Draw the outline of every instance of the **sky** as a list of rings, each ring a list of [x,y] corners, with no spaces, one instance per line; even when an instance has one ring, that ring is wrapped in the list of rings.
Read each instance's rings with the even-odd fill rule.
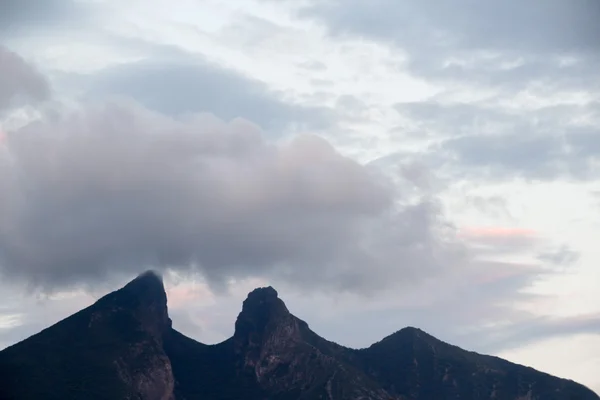
[[[243,299],[254,287],[273,285],[290,310],[319,334],[349,347],[365,347],[406,326],[416,326],[447,342],[482,353],[492,354],[600,389],[600,249],[600,73],[600,4],[595,0],[507,0],[502,2],[409,0],[229,0],[179,0],[176,7],[165,0],[3,0],[0,5],[0,349],[9,346],[79,310],[149,268],[163,273],[175,328],[203,343],[216,343],[230,336]]]

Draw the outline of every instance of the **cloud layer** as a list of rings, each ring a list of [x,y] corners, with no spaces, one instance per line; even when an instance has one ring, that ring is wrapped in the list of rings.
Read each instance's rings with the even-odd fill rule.
[[[583,66],[578,62],[583,58],[599,56],[600,29],[597,23],[600,7],[595,0],[566,1],[562,0],[536,0],[525,3],[515,0],[493,3],[464,0],[452,2],[424,1],[416,3],[410,1],[378,0],[376,5],[354,0],[348,1],[330,0],[311,4],[301,10],[301,15],[324,21],[332,33],[359,35],[378,40],[391,42],[408,51],[414,71],[433,76],[459,77],[464,72],[471,72],[471,78],[493,79],[504,72],[504,77],[533,77],[544,73],[550,66],[556,73],[565,57],[571,57],[574,69]],[[484,74],[475,74],[474,66]]]
[[[132,98],[146,107],[168,115],[177,115],[201,112],[210,112],[220,118],[227,120],[242,116],[260,125],[262,129],[279,133],[289,127],[299,130],[320,130],[332,125],[334,114],[324,107],[313,107],[287,103],[281,99],[281,94],[270,91],[263,82],[245,76],[236,71],[208,62],[202,58],[183,53],[174,48],[154,50],[157,55],[146,60],[107,68],[103,70],[94,77],[87,96],[93,98],[118,95]]]
[[[409,276],[416,280],[448,264],[453,251],[443,234],[444,224],[433,201],[401,204],[393,185],[384,176],[340,155],[322,138],[301,135],[290,142],[276,145],[265,142],[258,127],[239,119],[226,123],[207,113],[179,120],[157,114],[131,103],[114,103],[46,118],[9,133],[0,157],[0,260],[5,274],[47,284],[72,282],[117,271],[137,271],[144,267],[198,268],[213,282],[224,282],[227,278],[269,274],[308,285],[317,282],[346,289],[381,285],[391,277]]]

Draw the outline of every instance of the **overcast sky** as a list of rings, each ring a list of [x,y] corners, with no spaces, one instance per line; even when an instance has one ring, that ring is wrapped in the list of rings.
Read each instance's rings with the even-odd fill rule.
[[[475,351],[493,354],[580,382],[600,392],[600,247],[600,73],[600,4],[595,0],[507,0],[502,2],[409,0],[280,0],[178,0],[177,7],[165,0],[4,0],[0,6],[0,349],[8,346],[86,306],[149,267],[164,272],[174,326],[199,341],[213,344],[230,336],[244,296],[254,287],[272,284],[290,308],[319,334],[348,346],[364,347],[405,326],[418,326],[441,339]]]

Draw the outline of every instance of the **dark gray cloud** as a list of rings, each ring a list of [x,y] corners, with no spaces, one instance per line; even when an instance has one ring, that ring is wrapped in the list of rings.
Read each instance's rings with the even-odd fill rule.
[[[559,139],[551,136],[520,132],[515,132],[507,135],[487,135],[467,136],[449,140],[443,144],[443,148],[458,156],[463,168],[475,171],[481,167],[488,168],[488,170],[480,170],[477,172],[491,175],[500,172],[509,176],[522,175],[539,179],[553,179],[563,174],[562,165],[558,162],[566,156],[566,152]]]
[[[600,6],[596,0],[537,0],[525,2],[515,0],[491,3],[468,0],[445,2],[430,0],[415,2],[408,0],[380,0],[368,3],[357,0],[330,0],[314,2],[300,11],[301,16],[322,20],[333,35],[348,34],[395,44],[408,52],[410,69],[415,73],[426,75],[430,78],[437,77],[505,85],[511,83],[543,80],[554,85],[575,83],[583,88],[582,75],[587,76],[587,85],[599,85],[594,68],[600,55],[600,28],[597,21],[600,16]],[[565,63],[567,55],[571,63]]]
[[[407,62],[401,67],[430,80],[442,80],[451,93],[458,87],[474,93],[481,89],[487,94],[487,100],[474,100],[468,103],[433,101],[396,105],[398,112],[410,121],[413,134],[405,129],[390,134],[402,141],[408,136],[428,146],[427,152],[413,156],[437,170],[443,170],[449,179],[461,179],[466,176],[487,179],[512,179],[516,177],[528,179],[550,180],[558,178],[575,179],[594,179],[598,177],[595,166],[600,155],[600,125],[597,102],[600,97],[600,75],[596,72],[600,61],[600,4],[593,0],[538,0],[523,2],[514,0],[494,3],[460,0],[455,2],[388,0],[372,2],[330,0],[311,3],[299,11],[302,17],[315,19],[324,23],[332,35],[358,36],[395,46],[406,52]],[[548,105],[537,109],[522,110],[507,105],[512,103],[533,104],[528,98],[547,99]],[[568,97],[572,93],[584,94],[591,100],[585,105],[575,105]]]
[[[77,1],[69,0],[2,0],[0,3],[0,38],[15,35],[28,35],[46,29],[53,29],[58,28],[63,29],[83,22],[84,18],[89,17],[88,9],[89,5]]]
[[[449,43],[464,48],[478,50],[518,50],[548,54],[599,51],[598,42],[600,35],[597,19],[600,14],[600,5],[595,0],[535,0],[524,3],[515,0],[495,3],[484,3],[473,0],[464,0],[448,2],[429,0],[419,2],[384,0],[379,0],[374,3],[365,3],[359,0],[331,0],[317,2],[303,11],[304,14],[319,17],[328,22],[334,31],[345,32],[354,32],[368,36],[390,39],[397,41],[418,43],[419,42],[444,44]]]
[[[598,175],[593,163],[600,157],[600,152],[589,152],[590,148],[577,149],[571,145],[576,138],[568,127],[558,128],[555,133],[544,131],[536,131],[535,125],[502,135],[480,135],[464,136],[444,142],[441,149],[458,158],[460,171],[470,171],[476,175],[494,178],[506,178],[523,177],[527,179],[552,180],[561,178],[574,179],[596,179]],[[600,129],[595,129],[595,136],[590,136],[590,142],[597,142],[600,137]]]
[[[552,250],[547,250],[540,253],[538,257],[542,262],[551,264],[559,266],[564,266],[569,265],[575,262],[580,258],[580,254],[569,247],[569,246],[564,245],[559,248]]]
[[[396,105],[396,109],[402,116],[412,119],[423,134],[423,142],[429,142],[429,151],[421,156],[432,166],[444,166],[446,173],[455,178],[467,176],[489,179],[511,179],[518,177],[529,179],[552,180],[558,178],[579,179],[596,179],[598,175],[594,165],[600,157],[600,122],[597,104],[549,106],[531,110],[506,109],[494,103],[460,103],[428,101],[419,103],[405,103]]]
[[[288,128],[306,130],[322,130],[332,125],[334,121],[333,112],[327,108],[288,103],[283,100],[284,94],[273,92],[262,82],[228,69],[174,50],[166,54],[144,61],[111,67],[90,78],[92,82],[89,92],[90,97],[118,95],[131,97],[148,108],[170,115],[176,115],[199,112],[210,112],[223,119],[228,120],[238,117],[249,119],[267,130],[280,131]]]
[[[228,124],[210,115],[198,115],[179,120],[156,114],[135,105],[111,104],[59,116],[51,116],[9,134],[0,159],[0,263],[4,274],[42,284],[68,284],[117,271],[134,272],[146,267],[198,269],[214,283],[223,282],[224,278],[267,275],[311,286],[318,282],[344,290],[374,289],[394,275],[412,281],[465,262],[459,246],[446,233],[447,227],[435,202],[428,200],[397,207],[395,188],[376,172],[338,154],[324,139],[306,135],[278,147],[265,141],[256,126],[238,119]],[[400,269],[396,260],[404,260]]]
[[[575,317],[554,318],[548,317],[526,318],[528,319],[513,324],[507,329],[497,330],[494,335],[488,336],[486,340],[482,340],[482,347],[488,351],[494,353],[501,351],[519,347],[544,339],[569,336],[577,334],[592,334],[596,335],[600,330],[600,315],[586,315]]]
[[[50,91],[48,83],[44,77],[32,66],[17,54],[0,45],[0,113],[5,110],[13,106],[23,105],[24,103],[40,101],[46,99],[49,95]]]
[[[594,159],[600,156],[600,126],[598,127],[589,127],[574,129],[568,137],[568,143],[571,152],[584,159]],[[600,110],[600,104],[596,104],[597,110]],[[599,115],[600,111],[598,111]]]
[[[452,138],[488,132],[501,133],[508,128],[514,128],[516,122],[522,123],[522,117],[518,112],[509,113],[497,106],[473,103],[444,102],[433,99],[427,101],[398,103],[393,107],[399,114],[411,120],[416,126],[420,134],[428,138],[434,137],[439,139]]]

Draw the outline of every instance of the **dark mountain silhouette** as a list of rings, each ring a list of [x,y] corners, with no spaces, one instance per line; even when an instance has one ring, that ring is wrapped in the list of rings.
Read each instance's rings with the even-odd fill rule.
[[[23,341],[0,352],[0,400],[42,399],[47,400],[89,399],[182,400],[400,400],[489,399],[596,400],[600,398],[584,386],[497,358],[469,352],[442,342],[417,328],[404,328],[366,349],[355,350],[327,341],[311,331],[306,323],[292,315],[272,287],[259,288],[249,294],[236,321],[234,336],[219,344],[205,345],[185,336],[173,329],[167,311],[167,300],[161,277],[147,271],[121,289],[105,296],[91,306]]]

